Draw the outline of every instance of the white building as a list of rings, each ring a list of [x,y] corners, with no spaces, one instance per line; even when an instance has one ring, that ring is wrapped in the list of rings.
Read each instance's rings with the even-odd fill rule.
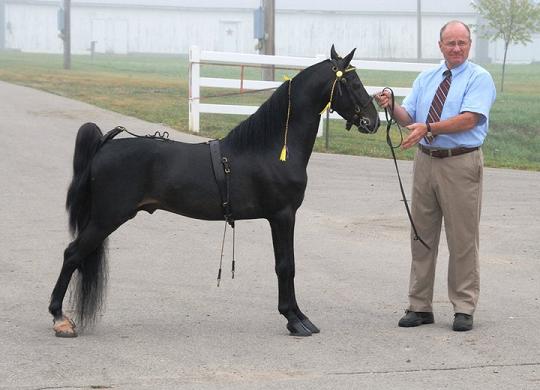
[[[261,5],[259,0],[71,0],[72,50],[74,54],[88,53],[94,41],[96,52],[125,53],[186,53],[192,44],[207,50],[254,53],[257,41],[254,37],[254,10]],[[320,53],[326,54],[333,42],[342,53],[357,46],[356,58],[411,60],[417,60],[417,0],[340,0],[331,2],[324,0],[276,0],[276,55],[313,56]],[[62,42],[58,36],[57,14],[62,4],[62,0],[0,0],[0,49],[11,49],[31,52],[62,53]],[[458,19],[470,24],[478,24],[478,17],[470,6],[470,0],[437,1],[423,0],[421,4],[421,53],[423,61],[441,58],[437,43],[440,26],[449,20]],[[490,43],[477,37],[473,31],[473,48],[470,56],[480,62],[490,61],[501,62],[503,54],[502,42]],[[528,62],[540,60],[540,35],[536,35],[533,43],[526,46],[517,45],[510,47],[509,62]]]

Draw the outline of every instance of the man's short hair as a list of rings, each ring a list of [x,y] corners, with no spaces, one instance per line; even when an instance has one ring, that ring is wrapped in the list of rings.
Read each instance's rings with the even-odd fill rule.
[[[452,20],[443,25],[443,26],[440,31],[440,41],[442,41],[442,36],[446,28],[451,24],[459,24],[463,25],[466,29],[468,33],[469,37],[469,41],[471,38],[471,34],[469,26],[463,22],[458,20]]]

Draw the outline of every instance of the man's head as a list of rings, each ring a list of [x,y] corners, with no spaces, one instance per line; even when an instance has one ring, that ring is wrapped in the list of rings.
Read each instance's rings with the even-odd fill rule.
[[[439,46],[448,67],[450,69],[457,67],[464,63],[468,58],[472,41],[470,37],[470,30],[468,26],[462,22],[454,20],[447,23],[441,28]]]

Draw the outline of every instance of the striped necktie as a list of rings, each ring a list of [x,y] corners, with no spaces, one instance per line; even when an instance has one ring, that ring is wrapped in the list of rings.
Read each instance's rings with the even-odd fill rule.
[[[452,74],[450,70],[446,70],[443,74],[444,78],[439,85],[431,104],[427,118],[426,122],[432,123],[440,121],[440,119],[444,104],[451,84]],[[428,141],[431,143],[432,140]]]

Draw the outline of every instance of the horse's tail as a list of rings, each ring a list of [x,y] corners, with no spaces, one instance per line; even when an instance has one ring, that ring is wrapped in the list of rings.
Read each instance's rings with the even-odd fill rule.
[[[99,148],[103,134],[97,125],[93,123],[86,123],[79,128],[76,140],[73,161],[73,177],[67,193],[66,208],[69,214],[69,225],[72,235],[75,236],[87,225],[90,215],[90,169],[93,158]]]
[[[91,210],[91,165],[93,159],[103,142],[103,135],[98,126],[93,123],[86,123],[80,127],[77,135],[73,160],[73,177],[67,193],[66,208],[69,214],[69,224],[72,235],[77,238],[89,222]],[[74,286],[72,300],[78,319],[79,325],[83,328],[95,321],[97,312],[101,309],[107,277],[107,265],[105,253],[106,240],[103,240],[94,250],[81,260],[77,268],[78,274],[74,281]]]

